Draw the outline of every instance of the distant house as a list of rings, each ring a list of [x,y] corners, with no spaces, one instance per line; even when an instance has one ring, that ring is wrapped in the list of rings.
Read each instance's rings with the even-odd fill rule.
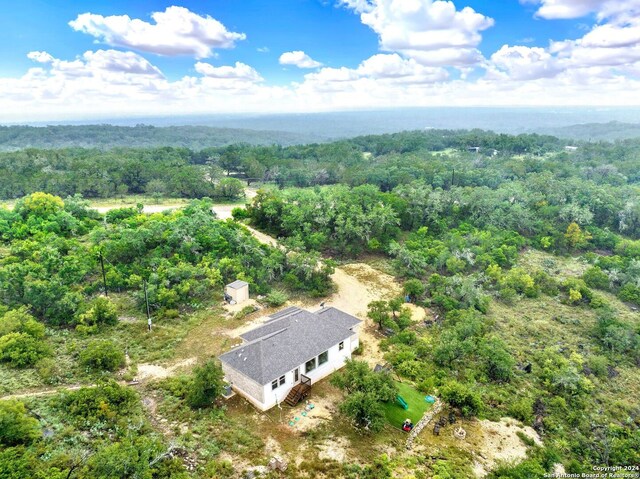
[[[474,146],[476,147],[467,147],[467,151],[470,152],[475,153],[479,153],[480,151],[480,147]]]
[[[312,313],[294,306],[270,316],[264,324],[241,335],[243,343],[219,357],[225,375],[235,391],[244,397],[263,412],[282,402],[294,405],[308,394],[311,385],[342,367],[359,344],[358,331],[361,321],[355,317],[332,307],[324,308]]]
[[[225,299],[230,302],[234,300],[235,304],[239,304],[249,299],[249,284],[246,282],[241,280],[237,280],[225,286]]]
[[[564,147],[565,151],[570,152],[574,152],[578,150],[578,147],[576,146],[566,146]]]

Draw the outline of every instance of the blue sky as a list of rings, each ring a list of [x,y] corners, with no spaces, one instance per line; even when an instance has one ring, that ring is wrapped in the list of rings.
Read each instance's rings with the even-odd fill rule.
[[[100,0],[73,2],[63,0],[0,1],[0,120],[84,118],[89,116],[257,111],[311,111],[400,106],[493,105],[591,105],[638,104],[640,99],[629,93],[638,87],[640,67],[640,0],[364,0],[276,0],[146,1]]]

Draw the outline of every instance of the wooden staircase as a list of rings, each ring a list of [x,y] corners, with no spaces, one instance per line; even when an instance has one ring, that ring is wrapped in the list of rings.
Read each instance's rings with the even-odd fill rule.
[[[284,402],[290,406],[296,406],[299,402],[307,397],[311,389],[311,379],[301,374],[301,382],[294,386],[290,391],[286,397]]]

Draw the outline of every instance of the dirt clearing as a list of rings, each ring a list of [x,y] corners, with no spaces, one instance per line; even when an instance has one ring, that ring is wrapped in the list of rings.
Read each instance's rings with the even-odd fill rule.
[[[163,379],[175,374],[176,371],[183,368],[187,368],[195,364],[198,358],[191,357],[176,363],[170,366],[163,366],[151,364],[138,364],[138,370],[137,379],[142,381],[143,380]]]
[[[540,446],[542,442],[536,431],[530,427],[521,425],[515,420],[508,418],[504,418],[497,422],[483,420],[479,421],[480,429],[476,439],[476,459],[474,463],[474,471],[478,477],[484,477],[500,462],[519,462],[526,458],[527,447],[517,435],[519,431]],[[475,439],[467,437],[472,441]]]

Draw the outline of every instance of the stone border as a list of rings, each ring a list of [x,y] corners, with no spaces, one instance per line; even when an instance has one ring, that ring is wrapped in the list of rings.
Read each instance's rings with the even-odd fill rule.
[[[413,446],[413,443],[418,434],[430,423],[434,416],[440,413],[443,407],[443,405],[439,398],[436,398],[436,400],[432,407],[426,412],[410,433],[408,438],[406,442],[406,449],[411,450]]]

